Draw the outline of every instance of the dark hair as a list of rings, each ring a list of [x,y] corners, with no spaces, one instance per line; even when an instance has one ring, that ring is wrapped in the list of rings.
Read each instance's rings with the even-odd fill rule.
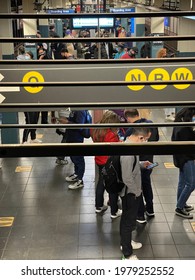
[[[175,120],[175,122],[191,122],[192,120],[192,118],[195,114],[195,107],[191,107],[193,108],[184,108],[179,111],[176,115]]]
[[[128,109],[124,111],[124,115],[127,120],[128,117],[133,118],[139,116],[139,113],[137,109]]]
[[[19,54],[25,54],[25,50],[24,46],[20,46],[18,50],[19,52]]]
[[[141,135],[145,137],[148,136],[149,133],[151,133],[151,130],[149,128],[143,127],[136,127],[132,128],[132,134],[130,135],[135,135],[136,136]]]
[[[64,52],[68,53],[68,49],[66,48],[62,48],[60,52],[61,53],[66,53]]]

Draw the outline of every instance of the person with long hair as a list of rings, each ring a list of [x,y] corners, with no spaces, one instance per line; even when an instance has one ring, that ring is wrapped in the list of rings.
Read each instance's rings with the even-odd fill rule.
[[[193,206],[186,203],[195,188],[195,154],[191,153],[192,154],[177,154],[173,155],[174,165],[179,168],[179,179],[177,191],[177,202],[175,211],[176,215],[180,216],[184,218],[191,219],[193,218],[193,215],[189,212],[195,209]],[[193,127],[188,127],[174,127],[172,135],[172,141],[195,141],[195,131]],[[195,108],[184,108],[176,114],[175,122],[190,122],[195,121]]]
[[[98,181],[96,186],[95,203],[95,208],[96,206],[95,212],[98,213],[102,213],[108,209],[107,205],[104,205],[104,197],[105,187],[102,176],[101,172],[108,159],[108,156],[106,155],[101,156],[97,155],[96,157],[95,155],[95,163],[96,163],[98,167],[99,175]],[[118,128],[101,128],[103,129],[96,128],[98,129],[93,129],[91,133],[93,141],[96,142],[119,142],[120,140],[118,134]],[[120,216],[121,216],[122,212],[118,207],[118,194],[109,194],[109,202],[111,209],[111,218],[114,219]],[[120,123],[120,119],[119,116],[112,111],[105,111],[99,123],[105,124],[114,123]]]

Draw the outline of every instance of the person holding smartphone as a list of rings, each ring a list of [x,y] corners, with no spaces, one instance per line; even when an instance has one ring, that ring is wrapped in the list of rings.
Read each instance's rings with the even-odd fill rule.
[[[143,168],[142,170],[141,168],[142,189],[142,196],[140,200],[140,203],[138,211],[137,222],[142,224],[147,222],[145,217],[145,213],[150,218],[155,216],[154,212],[153,201],[153,192],[151,182],[151,178],[152,168]],[[129,109],[124,111],[124,115],[128,123],[152,123],[152,121],[145,118],[141,118],[137,109]],[[159,141],[159,136],[158,129],[156,128],[150,128],[151,132],[151,134],[148,140],[149,142],[158,141]],[[144,161],[147,160],[153,163],[153,155],[141,155],[140,157],[140,161]],[[133,128],[129,128],[126,132],[125,136],[125,140],[129,135],[131,135]],[[145,206],[144,204],[144,199],[146,204]]]

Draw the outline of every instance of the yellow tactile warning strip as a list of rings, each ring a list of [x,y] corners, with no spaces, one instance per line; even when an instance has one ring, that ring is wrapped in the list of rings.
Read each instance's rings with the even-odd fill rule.
[[[195,233],[195,222],[190,222],[192,228]]]
[[[14,217],[0,217],[0,227],[8,227],[12,226],[14,219]]]
[[[164,163],[165,168],[176,168],[172,162],[167,162],[169,163]]]
[[[38,139],[42,139],[43,138],[43,134],[36,134],[36,138]]]
[[[32,170],[32,166],[17,166],[15,170],[15,172],[30,172]]]

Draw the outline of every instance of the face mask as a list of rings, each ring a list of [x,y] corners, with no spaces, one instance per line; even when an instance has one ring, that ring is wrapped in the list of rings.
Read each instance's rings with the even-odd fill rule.
[[[31,59],[30,56],[26,55],[25,56],[25,60],[30,60]]]

